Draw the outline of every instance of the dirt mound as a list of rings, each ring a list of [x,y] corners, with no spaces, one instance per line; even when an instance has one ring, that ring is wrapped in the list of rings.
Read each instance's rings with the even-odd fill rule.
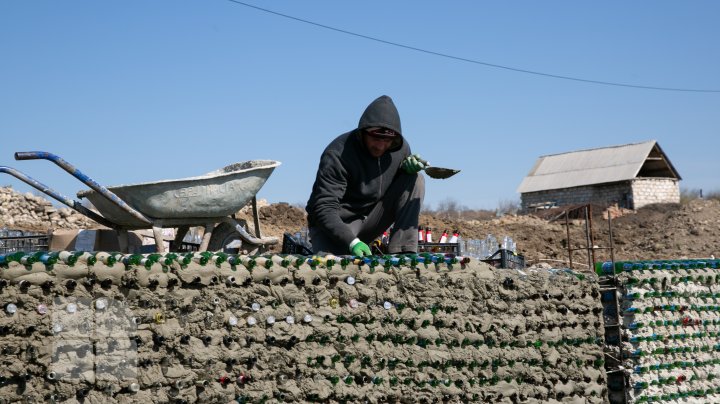
[[[615,260],[662,259],[720,256],[720,201],[696,199],[681,205],[651,205],[635,211],[611,210]],[[483,239],[490,233],[500,240],[505,236],[512,237],[529,264],[547,263],[557,267],[567,266],[568,257],[567,242],[568,230],[570,235],[570,246],[575,250],[572,258],[576,268],[587,266],[587,242],[584,216],[570,220],[566,229],[564,215],[546,213],[542,218],[535,215],[508,215],[501,217],[466,220],[445,215],[422,213],[420,219],[420,225],[433,229],[434,241],[438,241],[443,230],[458,230],[464,239]],[[0,226],[20,230],[45,231],[55,228],[98,228],[96,223],[66,208],[57,209],[41,197],[16,193],[10,188],[1,188],[2,213]],[[304,208],[284,203],[269,204],[261,199],[258,203],[262,235],[281,238],[286,231],[293,234],[307,226]],[[593,245],[600,248],[595,250],[597,260],[610,259],[610,242],[607,215],[600,207],[593,207],[592,223]],[[251,208],[247,207],[237,213],[239,218],[247,220],[252,228]],[[276,252],[281,249],[279,244],[271,251]]]

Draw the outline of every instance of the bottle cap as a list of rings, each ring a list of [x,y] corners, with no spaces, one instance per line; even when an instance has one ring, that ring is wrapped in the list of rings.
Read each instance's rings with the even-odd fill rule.
[[[355,309],[355,308],[359,307],[359,302],[355,299],[351,299],[348,304],[351,308]]]
[[[306,314],[303,319],[304,322],[307,323],[311,323],[313,319],[313,318],[310,314]]]
[[[288,315],[285,320],[288,324],[293,324],[295,323],[295,319],[294,316],[290,315]]]
[[[8,314],[15,314],[17,310],[17,306],[15,304],[11,303],[10,303],[6,305],[5,309]]]
[[[232,326],[236,326],[238,324],[238,320],[237,317],[231,315],[228,319],[228,325]]]
[[[161,312],[156,312],[153,317],[156,324],[161,324],[165,323],[165,318],[163,313]]]
[[[249,316],[246,321],[249,326],[253,326],[257,324],[257,321],[255,317],[251,316]]]
[[[36,309],[39,314],[46,314],[47,312],[47,306],[44,304],[39,304]]]
[[[356,283],[356,279],[352,276],[348,276],[346,279],[346,283],[349,285],[354,285]]]
[[[66,311],[71,314],[75,313],[77,311],[77,307],[76,303],[72,303],[71,301],[66,307]]]
[[[258,311],[260,310],[261,306],[259,303],[255,302],[251,305],[252,310],[257,312]]]
[[[275,317],[271,315],[272,316],[268,316],[266,319],[267,324],[271,325],[275,323]]]
[[[389,310],[393,307],[393,304],[390,302],[389,301],[385,301],[383,304],[384,309]]]
[[[100,298],[96,300],[95,305],[96,309],[100,310],[104,310],[107,306],[107,300],[104,298]]]

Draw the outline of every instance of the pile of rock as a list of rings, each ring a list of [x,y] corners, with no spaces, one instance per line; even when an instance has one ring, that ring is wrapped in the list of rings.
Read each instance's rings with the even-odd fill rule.
[[[67,229],[84,228],[89,229],[102,227],[94,221],[79,213],[67,207],[57,208],[45,198],[28,193],[19,193],[10,187],[0,187],[0,227],[16,230],[45,232],[54,229],[62,228]]]

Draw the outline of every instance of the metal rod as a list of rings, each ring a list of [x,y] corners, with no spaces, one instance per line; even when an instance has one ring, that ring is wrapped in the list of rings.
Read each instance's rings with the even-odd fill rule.
[[[248,233],[240,223],[236,220],[229,216],[222,219],[225,222],[233,226],[238,233],[241,239],[246,242],[257,245],[273,245],[279,242],[278,238],[274,237],[268,237],[260,238],[254,237]]]
[[[171,251],[181,251],[182,247],[182,244],[183,240],[189,229],[189,226],[178,226],[176,234],[171,246]]]
[[[584,206],[585,224],[586,238],[587,252],[587,256],[589,267],[592,268],[593,264],[591,253],[592,244],[591,243],[591,229],[589,219],[589,204]]]
[[[263,238],[262,237],[260,227],[256,196],[253,196],[251,201],[252,203],[253,221],[255,229],[256,237],[259,239]]]
[[[615,263],[614,252],[614,241],[613,237],[612,220],[610,212],[608,210],[608,228],[609,236],[610,248],[609,246],[610,251],[612,268],[613,268],[613,275],[614,273],[614,267]]]
[[[32,151],[28,152],[15,152],[15,160],[24,160],[43,159],[51,161],[106,198],[139,220],[147,224],[152,224],[152,220],[136,210],[129,205],[112,192],[103,186],[99,184],[66,161],[58,156],[49,152],[37,151]]]
[[[567,243],[569,259],[569,268],[573,270],[572,253],[570,234],[569,225],[568,210],[565,210],[565,223],[567,234]]]
[[[569,261],[565,260],[551,259],[538,259],[535,261],[543,261],[560,262],[565,263]],[[577,263],[573,264],[576,265],[581,265],[585,266],[587,264]]]
[[[595,247],[593,231],[592,207],[592,205],[588,205],[589,207],[589,215],[590,237],[591,251],[592,257],[592,261],[593,265],[596,260],[595,251]]]
[[[52,189],[36,180],[10,167],[4,166],[0,166],[0,171],[11,175],[51,197],[73,209],[95,221],[100,224],[115,229],[119,227],[91,210],[81,205],[81,203],[66,197],[58,193]]]

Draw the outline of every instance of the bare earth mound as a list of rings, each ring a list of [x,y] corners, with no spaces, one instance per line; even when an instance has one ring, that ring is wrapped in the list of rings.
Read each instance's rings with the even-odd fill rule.
[[[720,201],[696,199],[681,205],[660,205],[645,207],[612,220],[615,260],[664,259],[687,257],[701,258],[720,255]],[[508,215],[498,218],[478,220],[450,219],[431,214],[422,214],[420,220],[421,226],[432,227],[436,241],[442,231],[457,229],[464,239],[484,239],[489,233],[500,239],[506,235],[512,237],[517,243],[519,253],[524,255],[528,264],[546,263],[557,268],[567,266],[567,230],[563,217],[555,221],[533,215]],[[0,188],[0,226],[11,229],[43,232],[59,228],[100,228],[98,224],[68,208],[55,208],[44,198],[27,194],[20,194],[9,188]],[[261,231],[264,236],[274,236],[281,239],[284,232],[295,233],[307,225],[304,209],[285,203],[266,204],[261,201],[259,208]],[[594,209],[593,222],[594,245],[607,248],[610,244],[607,220],[603,217],[601,209]],[[570,220],[570,243],[573,248],[582,248],[586,247],[585,220]],[[579,270],[587,263],[586,251],[575,251],[572,261]],[[251,210],[247,207],[238,212],[238,217],[246,219],[252,225]],[[596,250],[596,260],[606,260],[610,258],[609,250]],[[553,212],[544,212],[543,216],[551,218]]]

